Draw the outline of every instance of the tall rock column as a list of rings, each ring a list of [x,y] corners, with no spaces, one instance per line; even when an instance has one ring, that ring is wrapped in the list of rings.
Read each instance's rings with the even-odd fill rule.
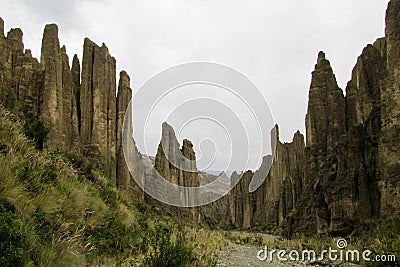
[[[390,0],[386,15],[387,66],[388,74],[381,92],[382,109],[381,112],[382,121],[381,128],[382,133],[380,141],[379,157],[380,157],[379,163],[381,167],[382,178],[379,182],[379,187],[382,195],[381,200],[381,209],[382,215],[387,216],[394,213],[400,214],[400,202],[399,198],[400,192],[400,128],[400,39],[400,0]]]
[[[178,178],[179,170],[178,168],[179,164],[179,159],[178,157],[180,153],[179,144],[176,138],[175,133],[172,127],[168,124],[165,121],[162,125],[162,135],[160,143],[157,152],[155,160],[155,168],[160,175],[172,183],[179,185],[179,176]]]
[[[56,24],[51,24],[45,26],[42,42],[41,55],[41,63],[44,68],[44,85],[41,110],[41,116],[43,120],[50,128],[48,145],[51,146],[67,142],[66,138],[64,121],[63,91],[63,65],[61,51],[58,36],[58,28]]]
[[[126,110],[128,106],[132,96],[132,91],[130,87],[130,78],[125,71],[121,71],[120,74],[117,99],[117,156],[117,187],[123,189],[128,189],[130,182],[130,173],[127,167],[125,160],[122,144],[122,134],[123,126]]]
[[[181,166],[180,171],[180,175],[179,184],[185,187],[198,187],[199,185],[198,172],[196,164],[196,158],[192,142],[184,138],[181,151],[182,155],[186,160],[182,159],[180,165]],[[199,223],[201,219],[200,218],[200,207],[194,207],[190,209],[191,211],[191,216],[195,223]],[[184,190],[182,198],[183,197],[185,198],[185,202],[188,203],[193,204],[194,200],[199,196],[195,195],[190,195],[188,191]]]
[[[44,79],[41,110],[41,117],[45,123],[50,127],[50,131],[47,146],[59,147],[70,150],[74,147],[79,147],[79,138],[77,120],[77,107],[76,96],[74,96],[72,74],[69,65],[69,61],[65,47],[60,48],[57,25],[50,24],[45,26],[42,42],[41,57],[41,64],[44,69]]]
[[[229,203],[229,208],[230,212],[231,222],[235,227],[239,228],[248,229],[254,226],[254,221],[255,203],[254,194],[249,192],[249,186],[253,176],[253,172],[249,170],[244,173],[240,175],[236,172],[232,173],[231,180],[232,185],[236,184],[230,192]]]
[[[358,58],[357,63],[352,73],[352,78],[346,88],[346,99],[347,111],[346,115],[347,133],[347,141],[348,141],[346,157],[347,166],[346,170],[347,174],[347,181],[353,183],[353,200],[357,208],[354,221],[357,223],[375,217],[379,217],[380,211],[380,193],[378,189],[378,181],[380,180],[379,161],[379,141],[381,133],[381,92],[387,72],[381,52],[378,48],[385,47],[385,40],[380,38],[375,45],[369,45],[363,50],[362,55]]]
[[[105,171],[110,177],[114,184],[116,184],[116,117],[116,60],[109,54],[108,49],[104,44],[100,47],[93,42],[86,38],[84,42],[84,50],[82,68],[82,80],[80,92],[81,122],[80,133],[85,155],[99,159],[103,166]]]
[[[72,140],[71,142],[72,150],[77,153],[81,153],[80,127],[80,63],[78,58],[76,54],[75,54],[72,61],[72,65],[70,70],[71,78],[71,85],[70,90],[71,94],[70,105],[71,109],[70,110],[70,119],[72,127]],[[64,57],[64,62],[69,59]],[[64,65],[69,66],[69,65],[64,63]]]
[[[77,102],[78,93],[73,75],[72,70],[69,65],[69,59],[67,54],[65,46],[61,47],[62,65],[62,85],[63,93],[62,97],[63,113],[60,117],[64,122],[65,126],[66,144],[68,149],[79,153],[80,141],[79,131],[78,124],[78,100]]]
[[[309,97],[308,108],[306,118],[306,126],[307,146],[318,145],[321,152],[325,152],[328,146],[339,141],[342,136],[345,135],[345,102],[342,90],[338,87],[337,82],[329,61],[325,57],[325,53],[320,51],[315,69],[312,74],[312,80],[309,92]]]
[[[324,53],[320,51],[315,69],[312,74],[312,80],[309,92],[309,100],[306,118],[307,146],[310,152],[307,158],[307,175],[310,183],[314,185],[315,192],[313,200],[316,204],[317,230],[319,234],[327,234],[330,232],[343,232],[352,231],[351,224],[346,223],[352,219],[352,215],[354,208],[352,205],[352,187],[346,181],[346,163],[345,158],[346,152],[345,101],[342,90],[338,87],[335,76],[329,62],[325,57]]]
[[[260,169],[255,172],[254,177],[258,179],[258,176],[266,173],[270,167],[270,170],[265,179],[261,187],[253,193],[255,200],[254,225],[264,225],[266,224],[279,226],[283,224],[288,216],[296,207],[298,200],[302,194],[304,179],[305,145],[303,136],[299,131],[295,134],[291,143],[281,143],[279,140],[279,129],[277,124],[272,131],[276,137],[276,145],[275,154],[271,163],[271,156],[266,156]]]

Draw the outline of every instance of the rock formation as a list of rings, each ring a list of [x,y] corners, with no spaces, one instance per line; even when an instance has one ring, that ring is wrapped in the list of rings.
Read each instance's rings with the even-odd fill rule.
[[[45,146],[81,153],[96,160],[113,182],[124,188],[128,188],[129,176],[121,149],[121,132],[124,114],[131,97],[130,80],[125,71],[121,72],[118,97],[116,97],[116,63],[114,58],[109,55],[107,48],[104,44],[100,47],[86,38],[84,44],[82,71],[78,57],[74,56],[72,62],[72,68],[70,68],[65,46],[61,47],[59,42],[57,25],[53,24],[46,25],[43,34],[40,63],[32,56],[30,50],[24,50],[22,39],[22,31],[18,29],[11,29],[8,34],[4,37],[4,22],[0,18],[0,95],[2,104],[22,119],[39,118],[51,129]]]
[[[45,27],[42,41],[41,58],[41,65],[43,69],[42,92],[41,97],[40,116],[44,122],[51,129],[47,146],[58,147],[69,150],[77,150],[79,145],[79,137],[77,107],[77,97],[72,73],[69,64],[69,59],[67,55],[65,46],[60,47],[58,36],[58,27],[54,24],[50,24]]]
[[[108,49],[104,44],[100,47],[85,37],[84,44],[82,70],[82,81],[80,90],[81,124],[81,133],[82,145],[85,155],[96,158],[100,158],[104,165],[105,172],[110,175],[113,182],[116,183],[116,92],[116,60],[109,54]]]
[[[122,144],[122,133],[125,114],[132,96],[132,91],[130,87],[130,78],[126,72],[122,71],[120,74],[117,99],[117,119],[116,123],[117,133],[117,141],[116,139],[117,147],[116,155],[117,159],[117,187],[124,189],[128,188],[130,184],[130,173],[125,161]]]
[[[173,129],[168,123],[164,122],[162,126],[162,137],[158,148],[154,166],[157,172],[168,181],[177,185],[187,187],[199,187],[198,171],[197,170],[195,153],[191,141],[184,139],[181,150]],[[200,212],[198,207],[190,208],[180,208],[163,205],[167,212],[173,214],[177,214],[183,218],[187,218],[197,223],[200,222]],[[191,203],[192,199],[197,196],[190,196],[187,191],[182,191],[180,197],[185,200],[185,203]]]
[[[306,124],[307,138],[306,145],[308,150],[307,163],[307,177],[313,180],[308,181],[313,183],[316,190],[315,194],[317,207],[316,214],[318,229],[318,233],[327,232],[327,228],[333,223],[344,222],[337,217],[343,216],[344,212],[353,209],[350,205],[352,204],[351,197],[351,190],[346,183],[346,163],[344,159],[346,152],[346,138],[345,111],[346,105],[342,90],[337,85],[335,76],[328,60],[326,60],[323,52],[320,51],[315,69],[312,75],[312,80],[309,93],[309,98],[308,109],[306,117]]]
[[[382,215],[386,216],[394,213],[400,213],[400,177],[400,161],[399,157],[400,153],[400,88],[400,23],[399,19],[400,15],[400,0],[391,0],[388,7],[386,15],[386,51],[381,49],[384,62],[386,66],[387,74],[381,93],[381,131],[379,151],[379,165],[382,176],[379,182],[379,187],[382,195],[381,202],[381,209]]]
[[[291,235],[297,233],[327,235],[346,235],[352,233],[366,220],[400,214],[400,107],[400,0],[392,0],[389,4],[386,17],[386,37],[378,39],[373,45],[368,45],[362,52],[352,73],[352,78],[346,88],[346,97],[338,86],[332,69],[323,52],[319,53],[309,92],[309,100],[306,118],[306,147],[300,133],[296,133],[292,144],[277,144],[271,171],[262,185],[253,195],[246,193],[247,180],[240,181],[230,198],[230,211],[232,223],[237,227],[249,227],[248,221],[243,222],[243,218],[250,217],[250,226],[272,223],[283,227],[284,233]],[[249,213],[243,209],[243,205],[251,198],[255,199],[255,210]],[[265,157],[262,168],[269,164],[271,159]],[[238,201],[236,195],[243,199]]]
[[[248,171],[240,175],[236,172],[232,173],[231,180],[232,185],[235,185],[230,192],[229,203],[231,222],[234,227],[247,229],[253,226],[254,212],[255,212],[254,207],[255,203],[254,194],[249,193],[248,190],[250,182],[253,176],[253,171]]]
[[[160,175],[172,183],[179,185],[179,180],[182,178],[179,176],[180,172],[179,168],[180,166],[180,146],[176,138],[175,133],[172,127],[168,124],[165,121],[162,126],[162,134],[160,144],[159,144],[155,160],[155,168]]]
[[[289,217],[286,226],[289,233],[295,232],[341,235],[351,234],[364,220],[399,214],[400,153],[399,132],[399,63],[400,1],[392,0],[389,5],[386,18],[386,37],[378,39],[373,45],[368,45],[361,54],[353,71],[351,80],[346,87],[345,110],[343,119],[343,109],[338,107],[326,114],[320,109],[322,100],[315,92],[314,85],[324,79],[332,79],[332,73],[324,73],[317,63],[314,78],[310,90],[309,108],[306,121],[307,135],[306,160],[306,176],[310,178],[295,213]],[[320,127],[325,125],[327,118],[332,121],[331,128],[321,132]],[[337,91],[335,83],[325,86],[326,90]],[[342,104],[342,98],[338,92],[334,102]],[[325,135],[332,138],[324,143]],[[329,103],[323,103],[324,108],[329,107]],[[306,216],[306,210],[312,213]],[[336,112],[336,117],[330,117]],[[306,227],[304,222],[310,222]],[[320,145],[326,143],[326,147]]]
[[[279,130],[277,124],[272,132],[276,134],[276,145],[275,154],[271,163],[272,157],[268,156],[264,157],[261,167],[254,174],[250,171],[243,174],[241,179],[237,173],[232,173],[231,182],[236,185],[230,193],[229,203],[231,222],[235,227],[244,228],[249,228],[255,226],[274,225],[278,226],[283,224],[287,216],[296,206],[298,198],[301,192],[304,181],[304,169],[305,151],[304,138],[298,131],[295,135],[292,143],[281,143],[279,140]],[[254,193],[249,193],[249,185],[252,178],[265,174],[271,165],[271,169],[261,186]]]
[[[4,34],[4,22],[0,17],[0,24],[1,28],[0,35],[0,100],[6,108],[23,118],[28,118],[38,117],[40,113],[40,105],[43,86],[43,69],[37,60],[32,57],[30,49],[24,50],[24,46],[22,40],[23,35],[21,29],[11,29],[5,37]]]

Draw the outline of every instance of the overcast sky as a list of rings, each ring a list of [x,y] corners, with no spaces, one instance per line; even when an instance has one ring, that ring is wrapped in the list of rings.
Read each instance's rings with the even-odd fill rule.
[[[365,45],[384,35],[384,16],[388,1],[358,0],[297,0],[275,1],[266,0],[248,1],[218,0],[135,0],[131,1],[85,0],[58,1],[52,0],[2,0],[0,16],[5,20],[5,31],[12,27],[19,27],[23,29],[25,48],[31,49],[34,56],[39,57],[42,34],[45,23],[58,23],[61,44],[65,44],[70,58],[76,53],[82,59],[83,37],[88,37],[100,45],[103,41],[108,47],[110,52],[117,60],[117,69],[127,71],[131,77],[131,88],[136,91],[148,78],[164,69],[184,62],[199,61],[210,61],[233,67],[246,75],[258,86],[265,96],[271,108],[275,121],[279,124],[281,141],[290,141],[298,128],[304,134],[304,119],[306,112],[311,73],[317,58],[318,51],[323,50],[333,66],[340,87],[344,89],[359,55]]]

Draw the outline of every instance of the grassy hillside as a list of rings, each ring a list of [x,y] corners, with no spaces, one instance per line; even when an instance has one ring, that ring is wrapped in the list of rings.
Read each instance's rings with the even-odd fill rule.
[[[43,136],[36,138],[35,134],[31,135],[32,127],[26,127],[0,106],[0,266],[94,266],[98,265],[113,266],[117,265],[128,266],[215,266],[213,254],[226,245],[218,233],[196,229],[183,225],[168,218],[155,216],[145,205],[135,202],[129,193],[120,192],[113,188],[99,166],[83,157],[61,151],[43,150],[38,142],[43,141]],[[36,143],[28,138],[25,134],[36,140]]]

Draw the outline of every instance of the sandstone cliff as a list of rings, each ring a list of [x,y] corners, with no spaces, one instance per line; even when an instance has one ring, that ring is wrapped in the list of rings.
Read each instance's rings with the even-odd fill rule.
[[[387,76],[382,87],[381,94],[381,134],[379,142],[379,163],[382,176],[379,182],[379,186],[382,195],[381,202],[381,209],[382,215],[386,216],[391,214],[400,212],[400,193],[399,188],[400,180],[400,158],[399,160],[400,151],[400,85],[400,0],[391,0],[388,7],[386,17],[386,50],[381,50],[383,62],[387,71]]]
[[[0,17],[0,95],[1,101],[7,109],[22,117],[37,117],[40,113],[40,106],[43,88],[43,77],[44,73],[43,68],[36,59],[32,57],[30,50],[24,50],[24,46],[22,40],[22,31],[19,29],[11,29],[5,37],[4,32],[4,22]]]
[[[131,179],[131,175],[125,162],[122,146],[122,129],[126,110],[131,99],[130,78],[125,71],[121,71],[117,92],[116,83],[116,62],[105,45],[99,46],[87,38],[84,40],[82,66],[77,55],[73,56],[71,68],[65,46],[60,46],[58,27],[54,24],[46,25],[43,34],[40,62],[32,56],[30,50],[24,50],[22,30],[13,28],[4,36],[4,22],[0,17],[0,101],[4,106],[22,119],[39,118],[51,129],[45,146],[64,150],[80,154],[97,162],[99,167],[110,177],[114,185],[123,190],[130,190],[138,200],[145,201],[144,194]],[[181,150],[172,128],[166,123],[163,127],[162,142],[165,146],[160,145],[156,160],[156,169],[171,182],[187,187],[198,186],[199,182],[192,143],[188,140],[184,140]],[[174,211],[173,214],[197,223],[201,221],[211,225],[218,225],[225,221],[217,219],[221,214],[226,215],[227,199],[223,203],[211,204],[204,208],[204,216],[201,215],[200,208],[180,209],[164,206],[166,210]],[[133,139],[128,145],[132,150],[130,161],[134,162],[133,167],[138,179],[145,181],[145,177],[154,175],[151,168],[145,164],[144,159],[137,149]],[[189,203],[193,198],[183,193],[182,197]],[[168,160],[164,153],[164,147],[168,154]],[[147,202],[154,202],[147,196]],[[183,156],[191,162],[182,160]]]
[[[346,86],[346,97],[338,86],[331,66],[324,53],[320,52],[312,76],[306,120],[306,145],[300,133],[296,133],[292,144],[277,144],[271,170],[264,183],[253,195],[248,193],[246,179],[240,182],[232,192],[230,199],[230,211],[232,223],[237,227],[267,224],[282,225],[285,234],[290,235],[297,233],[327,235],[346,235],[352,233],[368,219],[381,218],[400,214],[400,125],[400,36],[400,0],[391,0],[386,15],[386,36],[377,40],[373,45],[366,46],[353,69],[351,81]],[[250,201],[254,201],[254,210],[244,210],[243,205]],[[262,168],[269,164],[271,159],[265,157]],[[245,217],[251,217],[250,221],[243,222]]]
[[[181,149],[173,129],[168,123],[163,123],[161,140],[158,149],[154,162],[154,167],[157,172],[169,182],[185,187],[196,187],[207,184],[219,178],[209,174],[199,172],[196,165],[196,156],[191,141],[184,139]],[[175,207],[163,204],[148,196],[145,197],[146,202],[155,205],[162,213],[171,215],[189,222],[205,225],[215,228],[225,228],[229,226],[228,209],[228,200],[229,196],[226,195],[217,201],[201,207],[185,208]],[[197,196],[195,195],[191,196],[187,191],[183,190],[179,192],[180,198],[190,205]],[[144,183],[146,188],[150,188],[152,184],[146,184],[150,175],[155,175],[147,168],[146,179]],[[218,185],[225,190],[226,185]],[[168,194],[168,192],[160,192],[163,194]],[[155,190],[153,187],[151,190]]]
[[[253,176],[253,171],[248,171],[240,175],[236,172],[234,172],[231,177],[231,183],[235,185],[230,192],[229,205],[230,210],[231,222],[235,227],[239,228],[243,228],[247,229],[253,226],[255,207],[254,208],[255,203],[254,194],[249,193],[248,190],[250,182]]]
[[[121,72],[120,77],[118,96],[116,96],[116,61],[109,53],[107,48],[104,44],[100,47],[86,38],[84,42],[83,63],[81,68],[78,57],[74,55],[71,68],[65,46],[60,47],[57,25],[53,24],[46,25],[43,34],[40,62],[32,56],[30,50],[24,50],[22,30],[18,29],[11,29],[8,34],[4,36],[4,21],[0,19],[0,99],[3,105],[22,119],[39,118],[51,129],[45,146],[74,152],[93,158],[112,180],[114,184],[124,188],[128,187],[130,177],[128,173],[122,153],[121,146],[122,123],[125,112],[131,97],[130,80],[125,71]]]
[[[231,222],[235,227],[244,228],[250,228],[254,226],[276,225],[277,226],[282,225],[289,213],[295,208],[304,183],[304,169],[305,151],[304,138],[298,131],[294,136],[292,143],[281,143],[279,140],[279,127],[276,125],[272,132],[276,134],[277,139],[275,153],[274,157],[268,156],[264,157],[261,168],[253,174],[250,170],[241,176],[234,172],[231,178],[231,182],[236,185],[230,193],[229,203]],[[266,173],[269,168],[271,169],[261,186],[254,193],[249,193],[250,180]]]
[[[65,47],[60,47],[58,36],[58,27],[54,24],[50,24],[45,27],[42,41],[41,58],[41,64],[44,70],[43,90],[40,116],[43,120],[51,129],[47,146],[58,146],[71,151],[73,144],[77,146],[79,142],[78,126],[77,119],[77,97],[74,93],[74,88],[72,76],[69,65],[69,61]]]
[[[81,130],[82,146],[86,155],[101,159],[104,164],[105,171],[108,173],[115,184],[116,172],[116,81],[116,60],[109,54],[108,49],[104,44],[100,47],[87,38],[84,40],[84,47],[82,69],[82,81],[80,90],[81,114]]]
[[[346,87],[346,96],[344,100],[338,89],[327,61],[321,62],[320,54],[311,86],[308,111],[306,119],[307,136],[306,159],[306,177],[310,178],[307,185],[308,190],[303,193],[301,202],[295,214],[288,218],[287,227],[288,232],[299,232],[340,235],[353,233],[365,220],[399,214],[400,143],[399,120],[399,63],[400,1],[392,0],[389,5],[386,17],[386,37],[378,39],[373,45],[368,45],[361,54],[353,71],[351,80]],[[308,215],[309,226],[304,226],[307,211],[312,213]],[[332,99],[328,102],[323,100],[331,97],[324,92],[331,92]],[[323,64],[328,71],[323,70]],[[332,105],[337,105],[331,110]]]

